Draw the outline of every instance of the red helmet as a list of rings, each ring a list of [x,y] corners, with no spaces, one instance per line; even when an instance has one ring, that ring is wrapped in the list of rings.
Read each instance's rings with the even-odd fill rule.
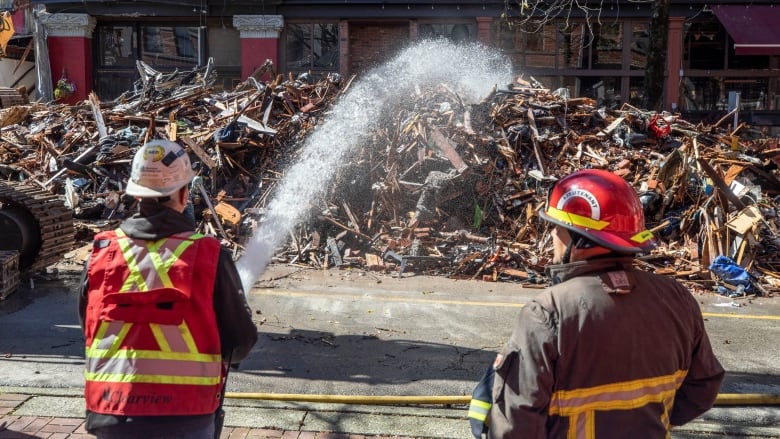
[[[634,253],[647,251],[655,247],[655,239],[652,233],[645,228],[642,205],[635,190],[620,176],[604,170],[589,169],[573,173],[556,182],[549,192],[546,209],[539,215],[544,219],[580,234],[602,246],[623,253]]]

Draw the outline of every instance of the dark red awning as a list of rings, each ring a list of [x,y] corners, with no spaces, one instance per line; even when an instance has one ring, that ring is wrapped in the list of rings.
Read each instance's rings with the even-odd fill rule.
[[[746,5],[711,5],[712,10],[735,42],[735,51],[737,55],[780,55],[780,5]]]

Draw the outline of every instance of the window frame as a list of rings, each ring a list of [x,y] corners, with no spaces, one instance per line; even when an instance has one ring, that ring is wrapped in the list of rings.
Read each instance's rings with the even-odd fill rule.
[[[572,81],[575,81],[575,90],[569,90],[574,96],[587,96],[589,91],[580,86],[580,82],[598,82],[598,78],[610,79],[615,78],[620,86],[611,94],[623,102],[628,102],[631,98],[631,82],[637,78],[644,78],[645,70],[631,66],[635,27],[641,25],[648,27],[650,22],[649,17],[607,21],[605,25],[620,25],[620,57],[620,67],[596,68],[592,62],[598,43],[592,43],[596,35],[591,35],[586,22],[581,20],[554,20],[549,24],[555,32],[555,46],[549,52],[553,53],[554,61],[550,67],[528,67],[528,55],[534,55],[527,50],[525,31],[516,30],[514,37],[508,40],[516,42],[509,55],[517,70],[536,78],[547,78],[546,86],[555,89],[565,86],[569,87]],[[573,35],[572,39],[578,39],[579,43],[573,45],[568,51],[580,59],[563,67],[564,48],[566,34]],[[498,46],[507,41],[507,37],[500,34],[505,24],[498,20],[491,31]],[[498,47],[506,53],[507,47]],[[593,33],[602,31],[596,28]]]
[[[286,22],[280,39],[281,55],[280,65],[283,66],[283,71],[288,73],[297,74],[308,72],[319,73],[328,73],[339,72],[341,60],[340,53],[340,28],[338,20],[295,20]],[[316,58],[313,56],[308,56],[308,65],[291,66],[291,46],[290,39],[293,32],[293,27],[306,25],[310,26],[308,33],[309,42],[308,47],[310,54],[314,49],[312,48],[316,33],[313,27],[318,25],[323,26],[331,26],[335,33],[333,45],[328,47],[335,52],[335,58],[331,63],[335,61],[335,65],[328,68],[318,67],[315,62]],[[301,55],[301,60],[307,57]]]

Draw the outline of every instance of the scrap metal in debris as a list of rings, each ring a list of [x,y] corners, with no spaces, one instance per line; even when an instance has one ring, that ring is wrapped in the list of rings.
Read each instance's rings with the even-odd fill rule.
[[[637,259],[637,266],[710,290],[738,288],[710,270],[717,256],[726,256],[749,274],[749,284],[742,294],[773,294],[780,286],[780,238],[777,234],[780,150],[777,141],[743,124],[731,127],[732,113],[711,124],[691,124],[675,114],[653,112],[626,105],[613,109],[587,97],[569,97],[567,90],[549,91],[533,80],[518,79],[497,89],[477,104],[467,104],[445,84],[423,89],[393,110],[363,146],[340,168],[321,201],[295,230],[290,230],[291,241],[275,255],[275,261],[318,267],[353,267],[402,273],[414,272],[462,278],[515,281],[531,287],[547,283],[544,268],[551,256],[549,225],[538,219],[548,188],[559,178],[582,168],[609,169],[635,186],[645,209],[646,223],[659,239],[659,248]],[[160,73],[139,61],[139,79],[134,88],[112,102],[100,103],[95,96],[80,105],[32,104],[1,110],[0,174],[5,178],[26,179],[64,196],[85,228],[85,239],[95,229],[111,226],[134,210],[134,200],[123,193],[133,152],[151,137],[178,140],[192,155],[200,189],[193,192],[194,214],[201,230],[219,237],[239,255],[246,240],[260,224],[268,201],[309,131],[325,117],[331,104],[349,88],[349,82],[334,74],[323,77],[274,75],[270,64],[231,91],[214,91],[215,72],[210,63],[189,72]],[[269,73],[272,79],[266,83],[258,79]]]

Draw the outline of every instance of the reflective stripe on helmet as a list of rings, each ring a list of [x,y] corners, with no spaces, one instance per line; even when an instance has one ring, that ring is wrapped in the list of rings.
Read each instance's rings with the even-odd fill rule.
[[[545,212],[548,216],[564,223],[595,230],[601,230],[609,225],[610,223],[606,221],[593,219],[589,217],[567,212],[551,206],[548,206]]]
[[[643,230],[630,238],[631,240],[640,244],[642,244],[650,240],[654,239],[654,235],[648,230]]]

